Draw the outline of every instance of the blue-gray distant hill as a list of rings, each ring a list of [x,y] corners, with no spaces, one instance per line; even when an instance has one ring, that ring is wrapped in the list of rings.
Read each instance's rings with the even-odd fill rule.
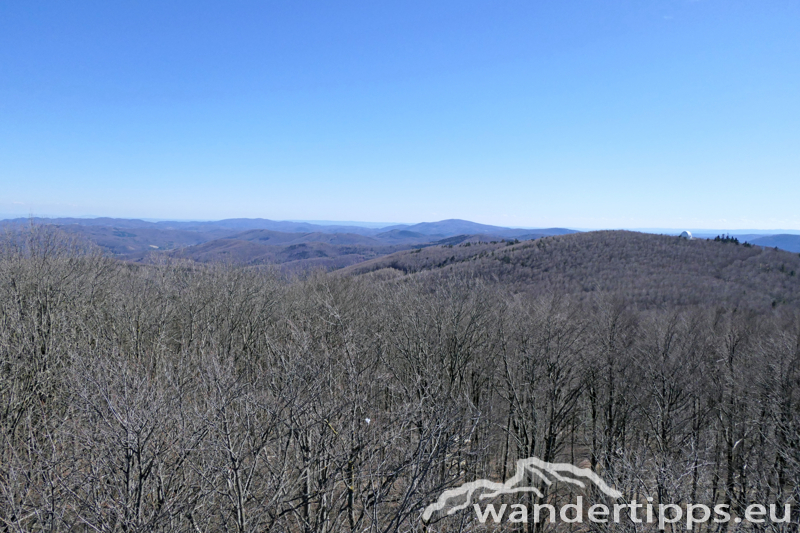
[[[383,230],[391,230],[400,229],[425,235],[434,235],[443,237],[459,235],[486,235],[499,236],[503,238],[518,238],[527,234],[552,235],[575,233],[577,231],[563,228],[531,229],[511,228],[480,224],[465,220],[457,219],[449,219],[437,222],[428,222],[407,226],[391,226]]]
[[[800,253],[800,235],[786,234],[779,234],[755,238],[749,242],[756,245],[768,247],[776,247],[783,250]]]

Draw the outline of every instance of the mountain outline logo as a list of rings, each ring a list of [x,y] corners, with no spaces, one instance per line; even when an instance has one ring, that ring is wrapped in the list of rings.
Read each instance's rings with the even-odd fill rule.
[[[475,491],[482,489],[486,490],[479,495],[477,499],[484,499],[493,498],[503,494],[509,494],[531,492],[542,498],[542,491],[531,485],[520,485],[529,473],[535,479],[539,479],[549,486],[555,481],[573,484],[582,488],[586,488],[586,482],[579,478],[585,478],[595,485],[604,494],[615,499],[622,497],[622,493],[606,484],[604,480],[589,468],[580,468],[568,463],[552,463],[544,461],[534,456],[517,461],[515,474],[503,483],[495,482],[485,479],[481,479],[463,484],[459,487],[444,491],[435,502],[424,509],[422,518],[426,523],[433,514],[446,508],[452,500],[466,495],[465,502],[451,506],[447,511],[447,515],[451,515],[456,512],[466,508],[471,504]]]

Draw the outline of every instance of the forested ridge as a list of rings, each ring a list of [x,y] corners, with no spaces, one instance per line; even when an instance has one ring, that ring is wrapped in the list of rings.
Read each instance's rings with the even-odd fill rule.
[[[33,226],[3,237],[0,268],[0,531],[219,531],[352,532],[513,530],[479,523],[469,510],[423,523],[422,510],[444,490],[478,478],[506,480],[517,459],[533,456],[592,468],[629,500],[653,496],[655,503],[726,503],[738,517],[749,503],[792,505],[791,524],[725,524],[724,528],[797,531],[800,509],[800,326],[797,254],[738,245],[618,232],[569,235],[530,241],[432,247],[388,256],[338,272],[289,277],[276,269],[164,259],[143,265],[120,262],[52,228]],[[525,531],[568,529],[564,523],[512,526]],[[652,530],[647,524],[622,523],[603,526],[609,530]],[[539,485],[547,500],[566,488]],[[702,531],[723,528],[711,522],[694,526]]]
[[[515,240],[447,245],[400,252],[354,265],[343,270],[344,274],[364,275],[370,273],[384,277],[410,274],[426,278],[449,277],[455,275],[479,277],[513,291],[534,294],[569,294],[578,299],[617,295],[642,308],[693,305],[740,305],[750,308],[800,304],[800,254],[769,248],[702,239],[688,240],[672,236],[656,235],[625,231],[596,231],[549,237],[523,242]]]

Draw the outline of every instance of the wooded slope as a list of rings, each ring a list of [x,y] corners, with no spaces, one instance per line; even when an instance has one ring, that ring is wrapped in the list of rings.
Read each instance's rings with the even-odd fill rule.
[[[461,275],[475,276],[498,283],[515,291],[536,294],[555,292],[581,296],[596,295],[615,295],[642,306],[662,306],[700,304],[725,304],[764,307],[800,304],[800,255],[770,248],[704,240],[686,240],[675,237],[623,231],[600,231],[542,238],[534,241],[447,245],[400,252],[348,267],[341,272],[351,275],[361,275],[381,271],[381,275],[392,277],[401,274],[423,277]]]

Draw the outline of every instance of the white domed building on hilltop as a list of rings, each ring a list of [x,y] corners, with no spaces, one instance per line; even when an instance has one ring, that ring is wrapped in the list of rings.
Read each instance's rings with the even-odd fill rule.
[[[693,239],[692,235],[690,231],[686,230],[681,233],[679,237],[684,239],[691,240]]]

